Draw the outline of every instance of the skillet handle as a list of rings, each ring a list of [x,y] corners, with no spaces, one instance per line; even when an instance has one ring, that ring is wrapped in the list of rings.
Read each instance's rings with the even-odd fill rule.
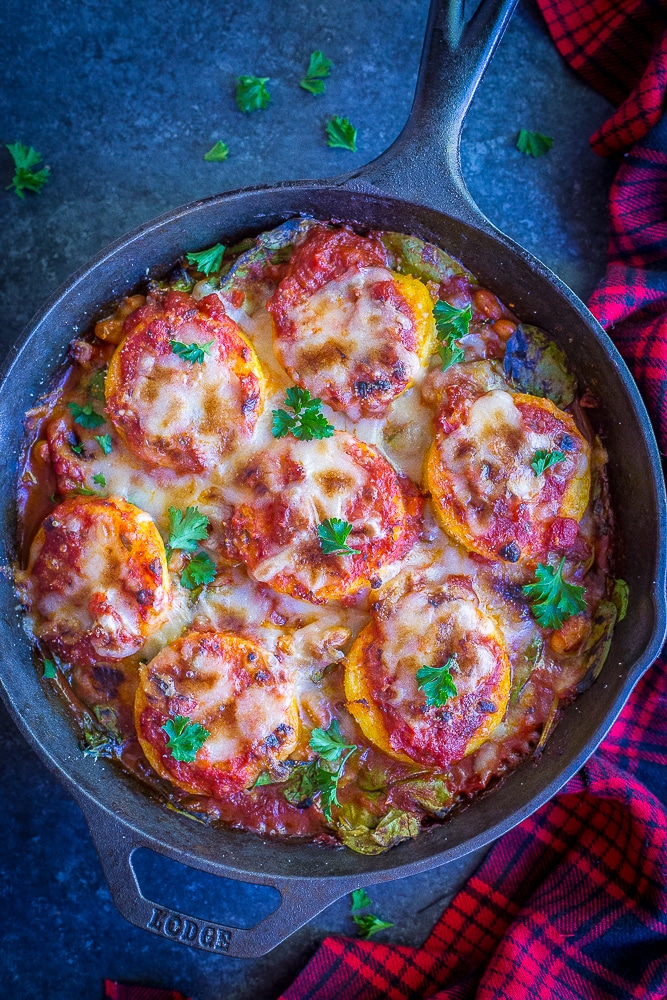
[[[505,30],[518,0],[483,0],[468,23],[464,18],[464,0],[431,0],[431,4],[413,105],[406,125],[392,145],[375,160],[343,179],[344,186],[359,190],[377,189],[457,217],[462,220],[495,232],[494,228],[471,198],[462,176],[459,151],[462,126],[476,89]]]
[[[211,953],[244,958],[257,958],[269,952],[338,898],[357,887],[363,879],[316,879],[257,876],[241,880],[276,888],[280,893],[281,901],[277,909],[251,928],[239,928],[200,918],[159,904],[145,897],[141,890],[132,861],[132,854],[141,846],[187,865],[188,860],[146,838],[133,827],[86,797],[78,795],[78,800],[85,817],[116,907],[124,918],[136,926],[172,941]],[[220,871],[220,864],[204,862],[197,868],[237,880],[239,875],[229,870]]]

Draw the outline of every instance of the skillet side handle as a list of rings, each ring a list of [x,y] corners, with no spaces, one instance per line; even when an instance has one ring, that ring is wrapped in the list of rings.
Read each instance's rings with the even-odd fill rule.
[[[376,189],[457,217],[464,221],[495,231],[469,194],[462,176],[460,161],[460,140],[463,123],[476,89],[507,26],[518,0],[482,0],[472,18],[466,22],[464,18],[464,0],[431,0],[431,4],[414,100],[408,120],[403,130],[391,146],[375,160],[343,179],[344,186],[360,190]]]
[[[329,880],[287,879],[260,877],[246,880],[278,889],[282,898],[278,908],[251,928],[239,928],[199,918],[154,902],[143,895],[132,862],[133,852],[142,846],[156,852],[156,845],[146,840],[133,828],[86,798],[78,797],[116,907],[124,918],[136,926],[172,941],[210,953],[243,958],[257,958],[269,952],[338,898],[358,886],[358,881],[336,880],[336,885]],[[225,873],[223,877],[234,878],[233,873]],[[188,863],[179,858],[173,858],[181,863]]]

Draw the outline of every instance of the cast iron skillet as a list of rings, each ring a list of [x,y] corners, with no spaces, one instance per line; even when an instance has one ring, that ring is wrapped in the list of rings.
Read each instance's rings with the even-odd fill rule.
[[[461,125],[476,87],[508,21],[516,0],[485,0],[471,22],[464,23],[461,0],[433,0],[415,101],[407,126],[389,151],[357,173],[324,182],[301,182],[235,192],[194,203],[146,225],[103,251],[46,304],[8,358],[0,393],[0,426],[6,446],[0,456],[0,478],[6,499],[0,533],[6,563],[14,555],[16,467],[24,413],[43,389],[43,377],[61,361],[74,329],[84,329],[106,303],[132,290],[150,269],[164,272],[183,252],[222,241],[232,243],[300,213],[418,235],[447,249],[515,309],[520,318],[548,329],[565,349],[581,382],[603,402],[595,417],[607,448],[617,536],[617,571],[630,585],[630,612],[615,632],[608,661],[599,680],[566,711],[538,763],[526,759],[492,794],[478,797],[460,814],[379,856],[365,857],[348,850],[324,850],[313,845],[267,841],[248,833],[206,827],[166,809],[133,780],[105,760],[94,763],[79,752],[74,733],[57,697],[40,683],[17,611],[11,580],[0,574],[0,686],[10,713],[26,738],[71,792],[84,811],[118,910],[135,925],[207,951],[250,957],[266,953],[338,897],[359,886],[407,876],[452,861],[493,841],[538,808],[574,774],[602,740],[636,683],[659,652],[665,635],[665,496],[658,451],[643,403],[619,354],[583,304],[547,268],[493,227],[471,200],[461,176],[458,152]],[[141,845],[215,875],[276,887],[282,896],[279,908],[252,929],[234,929],[169,910],[142,896],[132,865],[132,852]]]

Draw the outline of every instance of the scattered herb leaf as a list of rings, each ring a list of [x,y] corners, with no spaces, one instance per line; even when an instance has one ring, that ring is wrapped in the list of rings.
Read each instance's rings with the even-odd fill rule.
[[[551,451],[543,450],[537,450],[531,465],[537,478],[541,475],[549,468],[564,461],[566,457],[564,453],[558,450]]]
[[[227,145],[219,139],[208,152],[204,154],[204,160],[208,162],[223,162],[228,158],[229,150]]]
[[[353,527],[348,521],[336,518],[328,518],[319,525],[317,530],[323,554],[358,555],[361,551],[350,547],[345,543]]]
[[[351,912],[353,913],[372,905],[371,900],[364,888],[355,889],[351,894]]]
[[[327,145],[332,148],[341,148],[346,149],[352,152],[356,152],[357,129],[353,127],[348,119],[335,115],[326,123]]]
[[[270,78],[261,78],[253,76],[244,75],[237,78],[236,91],[236,99],[239,109],[243,112],[265,109],[272,98],[266,87]]]
[[[196,759],[197,754],[211,733],[198,723],[190,723],[189,717],[177,715],[172,719],[168,719],[161,728],[165,731],[168,737],[167,747],[171,752],[172,757],[176,760],[191,763]]]
[[[458,692],[451,674],[451,669],[457,665],[456,656],[451,656],[445,665],[439,668],[430,667],[425,665],[417,671],[416,676],[419,690],[423,690],[426,697],[427,706],[443,706],[450,697],[456,696]]]
[[[91,403],[87,403],[82,407],[75,402],[71,402],[67,404],[73,416],[75,422],[81,426],[88,429],[94,429],[102,425],[106,422],[105,418],[94,410]]]
[[[308,67],[306,75],[300,82],[300,86],[314,95],[318,95],[324,92],[325,88],[324,78],[328,77],[332,66],[331,60],[327,59],[319,49],[311,53]]]
[[[102,487],[106,487],[107,483],[105,476],[101,473],[96,473],[98,474],[93,475],[93,482],[97,485]]]
[[[385,921],[373,914],[366,914],[362,915],[356,914],[351,917],[359,929],[361,937],[368,939],[374,934],[384,929],[394,926],[393,922]]]
[[[539,157],[543,155],[551,149],[554,141],[553,138],[537,132],[521,129],[517,137],[516,148],[522,153],[535,157]]]
[[[84,446],[83,442],[75,442],[69,441],[70,447],[73,452],[78,455],[81,455]]]
[[[209,517],[201,514],[196,506],[188,506],[185,512],[169,506],[169,534],[167,546],[167,552],[168,558],[172,551],[178,549],[188,551],[194,551],[197,547],[197,543],[207,538],[209,523]]]
[[[272,779],[270,775],[265,772],[260,773],[250,789],[251,790],[257,787],[264,786],[272,784]]]
[[[539,625],[545,628],[559,629],[570,617],[586,610],[587,605],[584,598],[585,588],[568,582],[562,576],[565,559],[564,555],[557,569],[549,565],[538,564],[535,572],[536,582],[522,587],[522,591],[528,598],[534,616]]]
[[[38,194],[49,179],[49,168],[45,167],[36,171],[31,169],[41,162],[42,156],[32,147],[28,147],[19,142],[12,144],[7,144],[6,147],[12,157],[15,167],[15,172],[11,182],[5,190],[13,189],[19,198],[24,199],[24,190],[32,191]]]
[[[299,440],[307,440],[329,438],[334,434],[334,427],[328,422],[321,409],[322,405],[320,398],[313,398],[308,390],[294,386],[287,389],[284,404],[294,411],[293,415],[282,409],[272,410],[273,416],[272,433],[274,437],[281,438],[290,433]]]
[[[111,435],[107,434],[105,435],[95,436],[95,439],[99,445],[105,455],[109,455],[112,450],[112,442]]]
[[[172,352],[191,364],[203,364],[206,356],[210,356],[211,352],[211,346],[214,342],[214,339],[204,344],[191,343],[188,345],[178,341],[170,340],[170,344]]]
[[[43,662],[43,677],[49,679],[55,678],[57,674],[57,668],[55,663],[52,659],[45,658]]]
[[[219,243],[207,249],[197,252],[188,252],[186,255],[188,262],[196,266],[199,272],[203,273],[207,278],[211,273],[216,273],[220,270],[225,249],[224,245]]]
[[[455,342],[468,334],[470,322],[472,318],[472,308],[469,304],[462,310],[440,299],[434,306],[433,313],[436,324],[436,333],[438,341],[438,351],[442,364],[442,371],[448,370],[453,364],[457,364],[465,360],[464,350]]]
[[[346,750],[356,750],[356,745],[347,744],[340,730],[338,721],[334,719],[328,729],[317,728],[312,731],[309,743],[311,749],[322,758],[330,762],[336,762]]]
[[[326,821],[332,823],[332,805],[338,806],[337,788],[347,760],[357,750],[357,746],[345,744],[339,728],[337,720],[333,720],[328,730],[319,728],[312,731],[310,743],[311,749],[318,753],[319,759],[299,766],[294,770],[284,789],[285,796],[289,802],[300,807],[307,807],[318,796]],[[320,759],[332,763],[339,761],[338,768],[334,771],[322,765]]]
[[[85,486],[79,486],[70,491],[73,495],[89,496],[99,496],[98,490],[97,491]]]
[[[201,551],[188,562],[181,575],[180,580],[181,585],[189,590],[194,590],[198,587],[206,585],[212,582],[216,575],[216,569],[215,564],[207,554]]]

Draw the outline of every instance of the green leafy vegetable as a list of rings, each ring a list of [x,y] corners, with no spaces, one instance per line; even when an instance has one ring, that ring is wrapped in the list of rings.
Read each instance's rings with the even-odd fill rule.
[[[322,405],[320,398],[312,398],[309,391],[295,386],[286,389],[285,404],[293,410],[293,415],[282,409],[272,411],[273,416],[272,433],[274,437],[281,438],[290,433],[299,440],[307,440],[329,438],[334,434],[334,427],[328,422],[321,409]]]
[[[438,350],[442,364],[442,371],[446,371],[450,367],[465,360],[464,350],[455,342],[468,334],[470,322],[472,318],[472,308],[470,304],[463,309],[455,307],[444,301],[440,300],[434,306],[433,313],[436,324],[436,333],[438,341]]]
[[[211,346],[214,342],[214,339],[204,344],[191,343],[188,345],[178,341],[170,340],[170,344],[172,352],[191,364],[203,364],[206,356],[210,356],[211,352]]]
[[[15,172],[11,182],[5,190],[13,189],[19,198],[24,199],[24,191],[32,191],[38,194],[49,179],[49,168],[45,167],[36,171],[32,169],[42,161],[42,156],[32,147],[28,147],[19,142],[5,145],[14,161]]]
[[[97,485],[102,487],[106,487],[107,483],[105,476],[101,473],[96,473],[98,474],[93,475],[93,482]]]
[[[458,692],[451,674],[451,669],[456,667],[457,663],[456,656],[451,656],[445,665],[439,668],[433,668],[425,665],[417,671],[416,676],[419,690],[423,690],[426,697],[427,706],[442,706],[452,697],[456,696]]]
[[[211,733],[198,723],[190,723],[189,717],[177,715],[173,719],[169,719],[161,728],[165,731],[168,737],[167,747],[175,760],[191,763],[196,759],[197,754]]]
[[[270,101],[271,97],[266,87],[270,78],[260,78],[253,76],[244,75],[237,78],[236,91],[236,99],[239,109],[243,112],[265,109]]]
[[[216,569],[215,564],[205,552],[200,552],[190,560],[181,574],[180,582],[183,587],[189,590],[193,590],[198,587],[206,585],[212,582],[216,575]]]
[[[112,440],[110,434],[95,436],[95,439],[99,445],[105,455],[111,454],[112,450]]]
[[[355,914],[352,918],[360,931],[360,936],[365,939],[369,939],[374,934],[384,929],[394,926],[393,922],[385,921],[373,914],[367,914],[361,915]]]
[[[254,788],[269,785],[273,783],[270,774],[263,772],[258,775],[250,790]]]
[[[355,889],[351,894],[351,912],[356,912],[369,906],[372,905],[371,900],[364,888]]]
[[[549,451],[545,450],[537,450],[531,465],[537,478],[541,475],[549,468],[566,460],[566,456],[562,451],[558,450]]]
[[[196,266],[198,271],[208,277],[211,273],[216,273],[220,270],[225,249],[224,245],[218,243],[211,247],[196,253],[190,252],[186,254],[187,261]]]
[[[112,707],[107,705],[93,705],[94,720],[88,713],[84,713],[83,720],[83,736],[81,745],[84,755],[96,759],[114,757],[123,741],[118,725],[116,713]]]
[[[324,92],[325,88],[324,78],[328,77],[333,64],[330,60],[326,58],[319,49],[311,53],[308,67],[306,75],[300,82],[300,86],[314,95],[318,95]]]
[[[353,127],[348,119],[335,115],[326,123],[327,145],[332,148],[342,148],[354,152],[356,151],[357,130]]]
[[[43,677],[49,679],[55,678],[57,675],[57,668],[55,663],[52,659],[45,658],[43,661]]]
[[[549,565],[538,564],[535,572],[536,582],[522,587],[523,592],[528,598],[534,616],[539,625],[546,628],[558,629],[571,617],[586,610],[587,605],[584,599],[585,588],[568,582],[562,576],[565,560],[564,555],[556,569]]]
[[[403,274],[409,274],[425,282],[432,281],[440,283],[455,275],[465,276],[472,285],[476,284],[476,279],[455,260],[438,247],[425,242],[417,237],[395,232],[380,232],[379,236],[388,253],[388,267]]]
[[[169,507],[169,534],[167,546],[167,552],[168,558],[172,551],[178,549],[188,551],[195,551],[198,543],[207,537],[209,524],[209,517],[201,514],[196,506],[188,506],[185,513],[173,507]]]
[[[87,388],[88,394],[94,399],[103,403],[105,402],[105,389],[106,369],[100,369],[94,373],[89,382]]]
[[[309,743],[312,750],[322,758],[330,762],[337,761],[345,751],[356,749],[356,745],[348,745],[340,731],[338,720],[334,719],[328,729],[317,728],[312,731]]]
[[[106,422],[105,418],[95,411],[91,403],[87,403],[82,407],[74,402],[69,402],[68,406],[76,423],[88,429],[94,429],[102,425]]]
[[[219,139],[208,152],[204,154],[204,160],[208,162],[223,162],[228,158],[229,150],[227,145]]]
[[[627,582],[622,579],[615,579],[611,596],[611,600],[617,608],[617,621],[620,622],[626,617],[629,598],[629,588]]]
[[[535,157],[539,157],[543,155],[551,149],[554,141],[552,137],[547,136],[537,132],[521,129],[519,132],[516,144],[516,148],[522,153]]]
[[[348,537],[352,529],[352,525],[348,522],[337,518],[328,518],[319,525],[317,530],[323,554],[354,555],[360,554],[360,550],[349,547],[346,543]]]
[[[561,408],[567,407],[573,400],[576,394],[577,382],[569,369],[564,353],[537,327],[521,324],[506,344],[504,364],[505,374],[515,387],[528,394],[549,398]]]

